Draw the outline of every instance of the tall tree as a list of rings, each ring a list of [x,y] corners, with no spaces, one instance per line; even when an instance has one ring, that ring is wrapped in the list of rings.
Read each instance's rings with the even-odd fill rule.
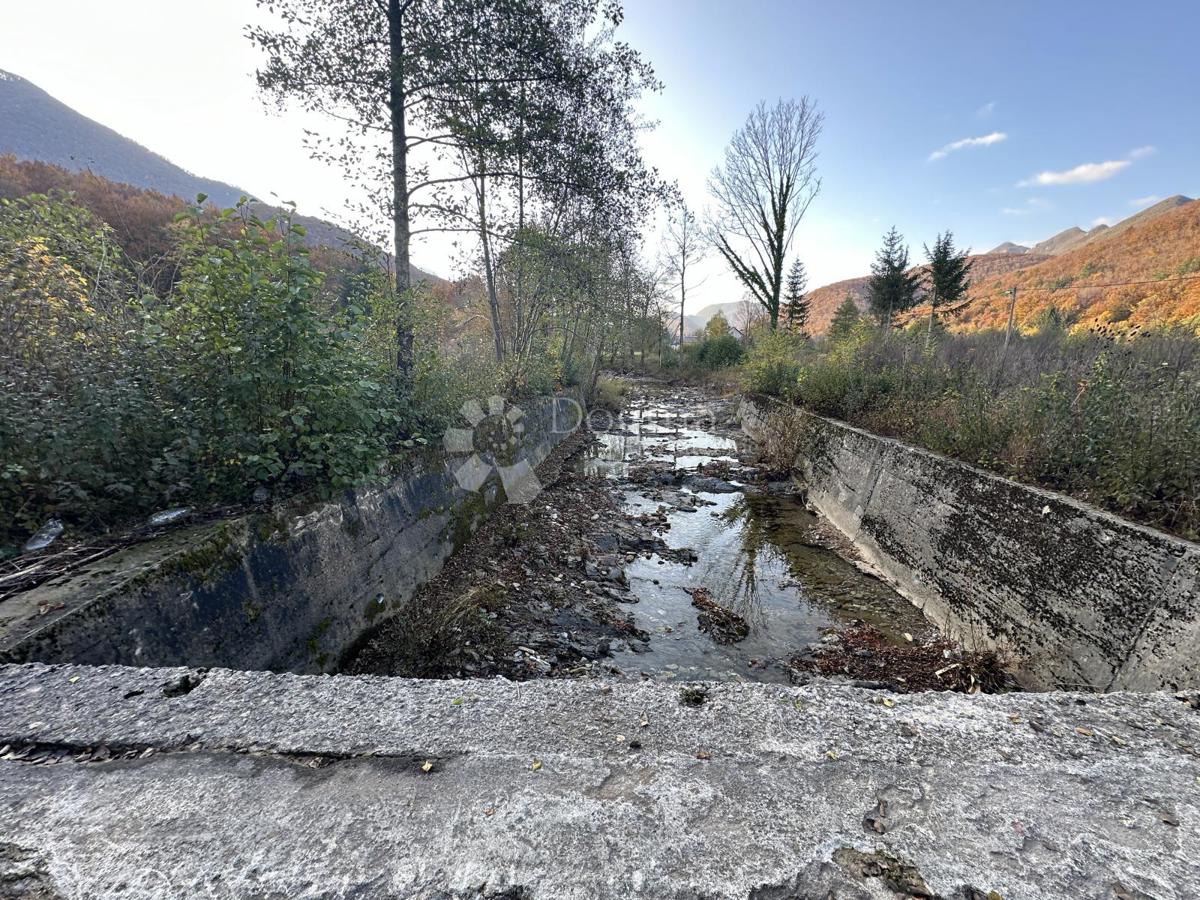
[[[938,234],[932,249],[925,245],[925,252],[929,263],[927,276],[929,289],[930,312],[928,321],[927,342],[932,339],[932,332],[938,306],[954,305],[965,296],[970,286],[970,274],[973,264],[968,258],[970,251],[966,249],[959,251],[955,249],[952,232],[948,230],[943,234]]]
[[[784,263],[799,224],[822,184],[816,174],[816,144],[823,126],[823,117],[813,100],[806,95],[799,100],[780,101],[771,107],[761,101],[726,147],[724,162],[711,173],[708,186],[717,206],[709,231],[711,240],[741,282],[768,313],[772,330],[777,326],[784,281]]]
[[[616,233],[640,220],[659,184],[638,153],[633,102],[645,88],[657,86],[651,69],[636,52],[612,37],[621,19],[620,4],[590,0],[454,0],[461,8],[451,44],[465,71],[460,88],[444,91],[426,113],[447,136],[438,145],[447,172],[434,190],[442,229],[473,232],[478,239],[498,359],[516,348],[513,335],[504,335],[495,266],[505,244],[520,241],[535,228],[562,239],[585,218],[590,230]],[[527,304],[526,279],[519,267],[508,298],[519,324]],[[493,40],[477,40],[475,35],[495,33],[517,22],[499,53]],[[518,18],[496,10],[517,6],[523,10]]]
[[[689,288],[697,286],[688,284],[688,271],[705,257],[705,244],[695,216],[682,201],[672,217],[665,236],[665,248],[666,266],[679,290],[679,313],[678,334],[680,347],[683,343],[684,335],[686,298]]]
[[[561,172],[585,159],[609,162],[600,174],[591,169],[584,192],[594,199],[605,189],[623,199],[622,188],[643,174],[638,156],[627,153],[633,141],[628,102],[651,75],[636,52],[609,39],[621,16],[620,4],[608,0],[256,0],[279,17],[277,24],[249,28],[247,34],[267,57],[257,75],[261,91],[281,105],[290,100],[337,123],[330,133],[309,132],[309,148],[316,158],[343,169],[359,194],[355,210],[364,223],[387,217],[395,263],[395,288],[403,299],[410,284],[410,241],[425,232],[464,232],[481,237],[497,355],[503,355],[496,295],[494,238],[514,235],[497,235],[492,185],[517,186],[518,233],[522,226],[524,191],[531,180],[570,182]],[[411,332],[402,313],[397,326],[397,365],[405,370],[411,362]],[[632,160],[635,172],[614,162]],[[614,136],[614,129],[623,123],[627,134]]]
[[[410,286],[411,195],[412,187],[408,153],[425,138],[409,132],[408,113],[446,84],[449,73],[440,70],[420,20],[432,13],[417,0],[257,0],[257,5],[279,15],[279,27],[254,26],[247,29],[248,38],[267,55],[257,74],[259,88],[281,106],[295,99],[303,109],[329,117],[345,126],[337,137],[308,133],[309,147],[315,158],[342,167],[354,184],[366,193],[359,210],[372,218],[381,211],[390,219],[395,289],[403,297]],[[402,313],[397,325],[397,366],[405,371],[412,363],[412,332]]]
[[[810,313],[810,302],[806,296],[807,276],[805,268],[801,260],[798,258],[793,261],[788,273],[784,296],[785,322],[788,331],[800,335],[805,335]]]
[[[858,307],[852,296],[848,293],[835,312],[827,333],[829,340],[837,342],[850,336],[861,320],[861,315]]]
[[[918,272],[909,273],[909,250],[894,225],[885,236],[882,248],[877,252],[876,259],[871,268],[872,273],[868,288],[871,312],[883,328],[890,329],[896,314],[911,308],[916,303],[916,293],[920,286],[922,275]]]

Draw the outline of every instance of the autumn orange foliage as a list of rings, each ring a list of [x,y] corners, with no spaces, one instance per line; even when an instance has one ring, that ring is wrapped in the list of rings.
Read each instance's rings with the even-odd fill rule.
[[[45,194],[55,191],[73,194],[76,202],[112,227],[114,237],[121,249],[133,260],[143,263],[150,263],[166,255],[172,244],[169,227],[176,215],[185,209],[186,204],[179,198],[112,181],[88,172],[74,173],[57,166],[35,161],[22,161],[11,155],[0,155],[0,199],[14,199],[32,194]]]
[[[1160,328],[1179,324],[1200,329],[1200,201],[1194,201],[1058,256],[1003,254],[974,255],[973,283],[967,303],[946,318],[951,331],[968,332],[1006,327],[1010,288],[1017,287],[1016,326],[1026,334],[1036,330],[1038,320],[1054,306],[1074,331],[1102,327],[1119,332]],[[862,310],[866,310],[868,278],[862,277],[820,287],[809,294],[814,332],[821,335],[827,329],[835,309],[849,293]],[[923,318],[929,309],[920,305],[903,319]]]
[[[1200,202],[1191,202],[1124,232],[1002,276],[978,280],[970,292],[971,301],[952,322],[953,330],[975,330],[1004,327],[1007,318],[1008,288],[1017,287],[1016,323],[1023,331],[1032,331],[1039,316],[1054,305],[1076,330],[1106,325],[1120,331],[1180,324],[1200,327]]]

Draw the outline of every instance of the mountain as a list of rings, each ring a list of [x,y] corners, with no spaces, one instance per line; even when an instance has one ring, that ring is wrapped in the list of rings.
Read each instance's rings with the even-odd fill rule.
[[[1120,330],[1181,324],[1200,327],[1200,201],[1173,200],[1150,216],[1139,214],[1115,225],[1093,238],[1030,266],[998,276],[976,278],[969,295],[971,301],[954,320],[952,327],[964,330],[1002,327],[1007,319],[1008,289],[1017,288],[1016,320],[1019,326],[1034,328],[1038,317],[1053,305],[1076,327],[1105,327]]]
[[[684,325],[685,335],[692,335],[699,334],[711,319],[718,313],[723,314],[727,322],[736,328],[740,328],[744,317],[744,301],[734,301],[730,302],[710,304],[693,313],[684,315]],[[673,334],[678,335],[678,314],[668,319],[667,330]]]
[[[812,334],[823,334],[828,328],[835,312],[847,296],[851,297],[862,312],[866,313],[868,306],[868,290],[869,276],[862,276],[826,285],[809,292],[807,296],[810,305],[809,328]]]
[[[230,208],[250,192],[226,183],[194,175],[152,151],[68,107],[24,78],[0,69],[0,154],[54,165],[71,172],[91,172],[110,181],[194,201],[199,194],[207,195],[208,202]],[[322,219],[304,215],[295,215],[292,220],[306,229],[306,244],[340,249],[351,243],[360,243],[351,231]],[[414,266],[411,271],[413,283],[424,280],[436,282],[441,279]],[[254,205],[256,214],[266,218],[278,208],[257,201]]]
[[[1100,226],[1088,233],[1087,240],[1083,243],[1090,243],[1100,237],[1106,239],[1122,233],[1131,228],[1145,223],[1179,207],[1193,202],[1193,199],[1182,195],[1174,195],[1155,204],[1123,220],[1112,226]]]
[[[851,296],[862,312],[868,312],[868,293],[869,275],[837,282],[817,289],[807,294],[810,301],[810,318],[812,333],[821,335],[827,329],[837,308],[841,305],[847,295]],[[973,278],[977,280],[1001,275],[1036,265],[1050,257],[1031,252],[1026,253],[994,252],[969,256],[973,264]],[[924,270],[923,266],[913,267],[910,271]]]
[[[0,153],[54,164],[71,171],[90,170],[111,180],[193,200],[202,193],[221,206],[232,206],[247,192],[228,184],[194,175],[131,140],[75,111],[25,79],[0,70]]]
[[[1052,305],[1065,306],[1070,319],[1081,324],[1160,324],[1189,321],[1196,315],[1192,295],[1200,292],[1200,278],[1176,288],[1171,278],[1200,271],[1200,226],[1193,230],[1192,219],[1200,220],[1200,201],[1176,194],[1111,226],[1100,225],[1088,231],[1074,226],[1028,248],[1007,241],[985,254],[970,256],[973,263],[971,303],[955,321],[963,329],[1002,327],[1008,313],[1003,291],[1018,286],[1018,322],[1024,309],[1027,320]],[[865,276],[826,285],[809,293],[813,333],[822,334],[848,293],[863,312],[867,312],[869,277]],[[1117,281],[1149,280],[1153,285],[1122,285],[1120,299],[1113,290],[1087,287]],[[1066,290],[1073,285],[1079,297]]]
[[[1012,242],[1005,242],[988,252],[991,254],[1011,254],[1018,255],[1030,252],[1031,248],[1016,244]]]
[[[743,310],[744,304],[741,300],[723,303],[709,304],[686,318],[688,320],[694,320],[698,325],[698,329],[702,329],[711,319],[719,313],[723,315],[727,322],[732,326],[739,327],[744,316]]]
[[[1192,202],[1192,198],[1181,195],[1174,195],[1155,204],[1113,225],[1099,224],[1087,232],[1076,226],[1067,229],[1033,246],[1032,252],[1045,255],[1058,255],[1115,235],[1139,224],[1146,222],[1181,206]],[[991,252],[1024,252],[1024,248],[1010,242],[1001,245]]]
[[[1064,252],[1086,240],[1089,234],[1077,226],[1073,226],[1060,232],[1049,238],[1036,244],[1031,248],[1034,253],[1044,255],[1052,255]]]

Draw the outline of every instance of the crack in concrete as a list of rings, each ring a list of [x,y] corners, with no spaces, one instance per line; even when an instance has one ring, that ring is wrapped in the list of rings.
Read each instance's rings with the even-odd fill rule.
[[[399,751],[395,752],[278,750],[252,746],[207,746],[197,741],[183,742],[174,746],[140,742],[89,744],[66,741],[12,741],[0,747],[0,761],[32,765],[52,765],[60,763],[93,764],[124,762],[185,754],[204,754],[276,759],[302,767],[318,769],[349,761],[376,761],[397,762],[428,775],[438,771],[447,763],[471,755],[469,751],[443,752]]]

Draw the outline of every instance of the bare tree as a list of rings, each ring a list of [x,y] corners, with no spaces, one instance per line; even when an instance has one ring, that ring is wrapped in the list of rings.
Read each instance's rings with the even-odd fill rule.
[[[745,339],[750,337],[754,329],[766,317],[766,313],[758,302],[752,297],[745,297],[738,303],[736,318],[736,326]]]
[[[665,236],[665,249],[666,265],[673,281],[677,283],[679,288],[679,343],[683,345],[686,296],[688,289],[697,285],[688,285],[688,270],[701,261],[705,254],[705,240],[694,216],[685,203],[681,201],[677,212],[673,214]]]
[[[710,239],[737,276],[766,311],[772,328],[776,328],[784,279],[784,263],[800,221],[820,189],[820,179],[816,175],[816,143],[823,126],[823,115],[806,95],[799,100],[778,101],[772,108],[762,101],[735,134],[726,150],[723,164],[714,169],[708,185],[717,206],[708,228]]]

